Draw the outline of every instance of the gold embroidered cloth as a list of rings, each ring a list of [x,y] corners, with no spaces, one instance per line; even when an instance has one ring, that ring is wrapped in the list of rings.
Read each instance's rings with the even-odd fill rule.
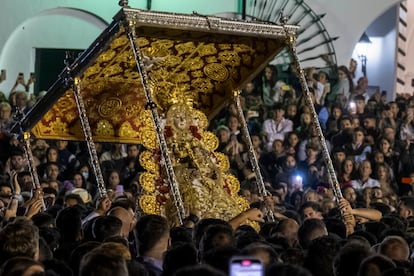
[[[234,89],[240,89],[242,85],[260,71],[285,45],[285,31],[281,26],[258,22],[245,22],[215,17],[152,12],[123,8],[108,28],[78,59],[72,66],[71,75],[80,79],[80,92],[85,104],[94,140],[100,142],[142,143],[142,132],[154,127],[152,121],[144,111],[147,102],[130,39],[125,24],[133,24],[135,29],[135,43],[143,55],[148,78],[148,88],[158,108],[163,112],[169,107],[175,98],[185,97],[190,99],[196,108],[211,118],[233,94]],[[75,140],[84,140],[74,95],[71,88],[55,91],[51,88],[43,101],[46,111],[38,106],[36,112],[45,114],[37,121],[37,116],[26,118],[26,125],[34,125],[32,132],[37,138]],[[52,102],[50,93],[62,93],[56,101]],[[289,32],[295,33],[296,27],[288,26]]]

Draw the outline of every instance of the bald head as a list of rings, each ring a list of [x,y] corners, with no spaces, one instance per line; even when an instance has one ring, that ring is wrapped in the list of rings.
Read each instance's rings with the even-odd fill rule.
[[[408,244],[406,240],[399,236],[387,236],[381,243],[379,247],[379,253],[393,260],[400,261],[407,261],[409,257],[410,252]]]
[[[298,237],[299,224],[294,220],[290,218],[288,218],[280,221],[276,229],[276,231],[282,234],[288,241],[290,246],[293,246],[296,241],[297,241]]]
[[[122,222],[122,226],[120,234],[123,237],[128,237],[128,236],[131,230],[132,232],[134,221],[134,214],[132,209],[130,208],[126,209],[122,207],[115,207],[109,211],[108,215],[113,216],[119,218]]]

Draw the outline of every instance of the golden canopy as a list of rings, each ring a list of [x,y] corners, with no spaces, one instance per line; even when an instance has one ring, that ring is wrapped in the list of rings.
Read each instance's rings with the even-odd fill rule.
[[[240,21],[210,16],[176,14],[146,11],[128,8],[122,8],[108,27],[75,62],[60,74],[59,78],[44,97],[33,108],[21,122],[22,131],[30,130],[37,138],[69,140],[84,140],[71,80],[75,79],[79,80],[80,90],[85,106],[94,141],[102,142],[141,143],[140,136],[143,127],[148,127],[148,113],[144,112],[147,102],[146,91],[149,91],[159,110],[164,111],[173,103],[184,99],[193,103],[194,108],[203,111],[210,119],[233,95],[233,91],[241,88],[243,84],[257,74],[286,44],[287,35],[294,36],[298,27],[292,26],[283,27],[274,24],[251,21]],[[145,83],[148,87],[144,90],[133,47],[142,54],[148,79]]]

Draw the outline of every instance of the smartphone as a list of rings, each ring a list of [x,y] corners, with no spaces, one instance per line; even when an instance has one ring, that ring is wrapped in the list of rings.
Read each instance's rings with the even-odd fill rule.
[[[0,75],[0,79],[2,80],[6,80],[6,70],[4,69],[2,69]]]
[[[401,182],[403,184],[405,184],[410,185],[412,181],[412,178],[410,177],[402,177]]]
[[[30,74],[30,79],[34,80],[35,78],[35,74],[36,73],[32,72]]]
[[[124,191],[124,186],[122,185],[117,185],[116,190],[116,194],[121,195],[123,195]]]
[[[230,274],[228,275],[233,276],[262,276],[264,275],[262,262],[258,258],[246,256],[235,256],[237,257],[233,257],[230,261],[230,266],[229,268]]]
[[[290,91],[291,87],[290,89],[290,86],[285,84],[286,85],[282,85],[281,89],[284,91]]]

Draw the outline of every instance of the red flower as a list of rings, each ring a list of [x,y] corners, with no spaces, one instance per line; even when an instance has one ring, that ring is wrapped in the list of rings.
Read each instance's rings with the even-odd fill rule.
[[[226,192],[230,195],[231,195],[231,191],[229,187],[229,186],[225,180],[224,183],[223,187]]]
[[[156,184],[155,182],[156,187],[158,187],[162,185],[163,183],[163,179],[160,177],[156,179]]]
[[[161,159],[160,150],[158,149],[154,149],[152,153],[152,156],[158,163]]]
[[[167,137],[171,137],[173,136],[173,132],[171,126],[165,126],[165,136]]]
[[[159,202],[161,204],[165,203],[167,200],[167,199],[164,195],[160,194],[159,193],[156,197],[157,202]]]
[[[193,125],[191,127],[190,125],[190,130],[193,136],[199,140],[201,140],[202,137],[201,136],[198,132],[198,127]]]
[[[160,193],[164,194],[169,192],[169,187],[165,185],[163,185],[159,187],[158,190]]]

